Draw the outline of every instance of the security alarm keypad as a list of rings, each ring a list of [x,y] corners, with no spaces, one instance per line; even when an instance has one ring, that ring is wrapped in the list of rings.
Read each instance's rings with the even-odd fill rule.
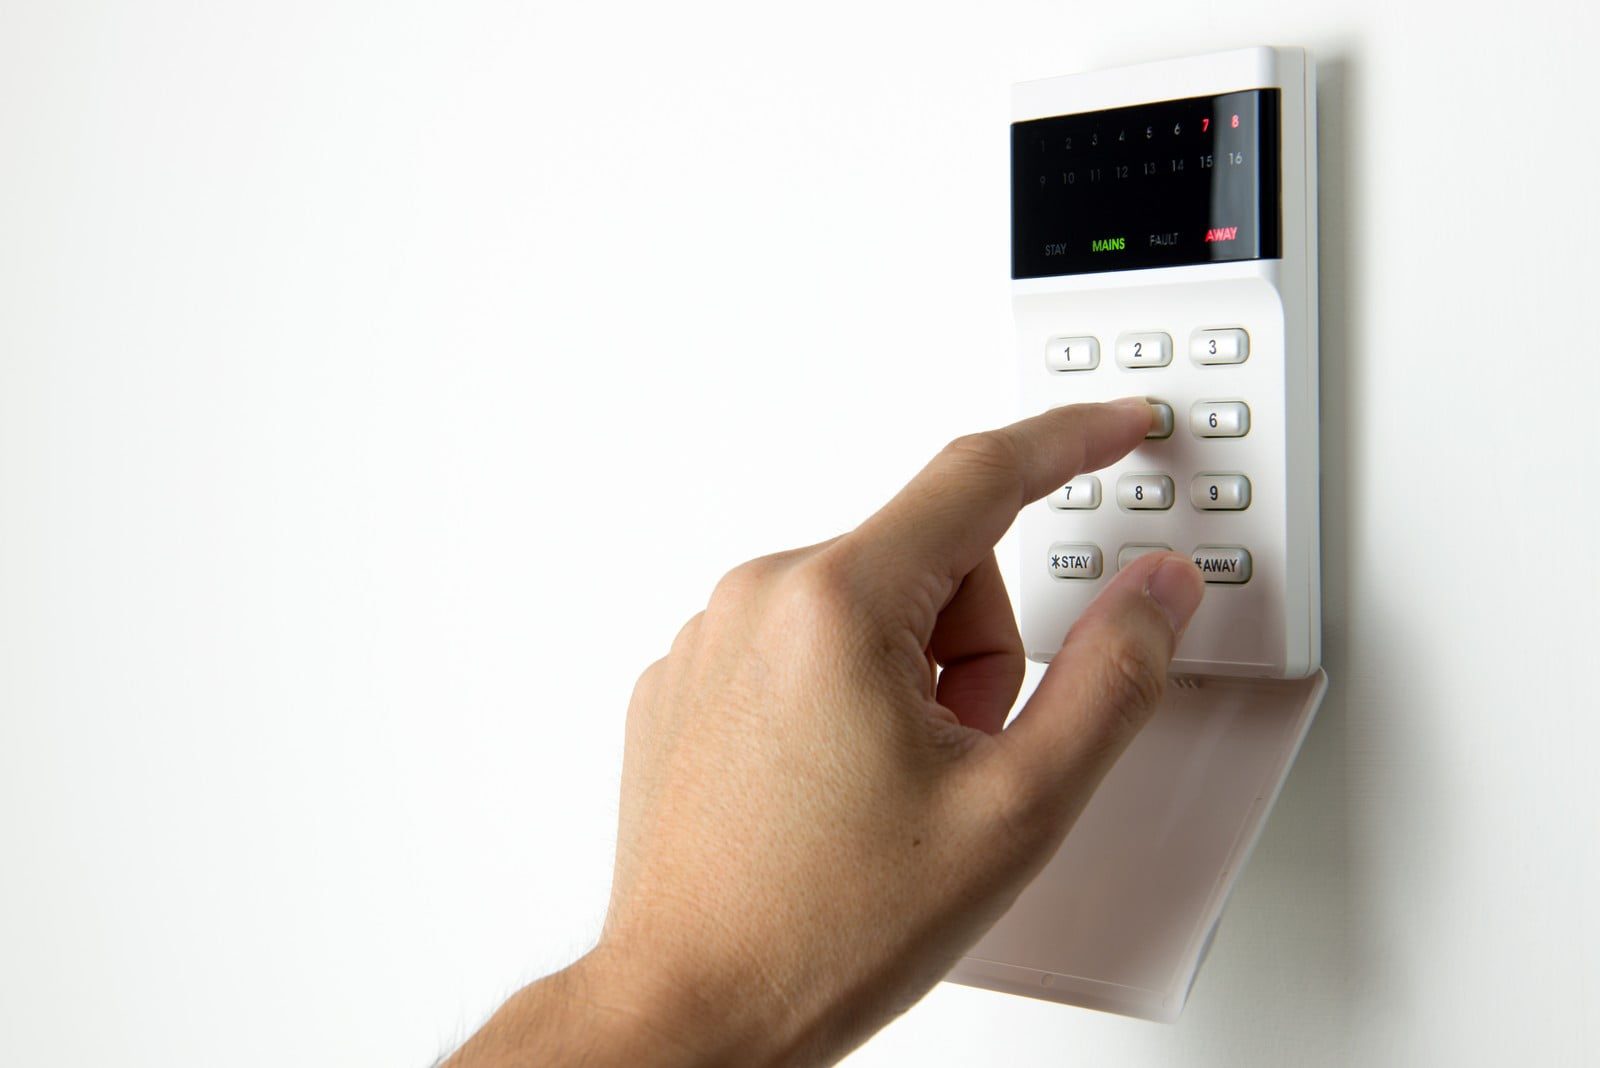
[[[1158,1020],[1174,1020],[1182,1009],[1226,904],[1326,690],[1319,639],[1315,72],[1302,49],[1261,47],[1017,84],[1012,94],[1012,298],[1024,411],[1133,395],[1149,398],[1154,410],[1149,436],[1128,456],[1104,469],[1082,473],[1023,510],[1018,522],[1020,630],[1030,660],[1048,662],[1095,595],[1140,556],[1172,548],[1195,559],[1208,589],[1175,652],[1174,681],[1043,870],[949,974],[955,982]],[[1030,664],[1035,687],[1046,670]]]
[[[1024,512],[1021,628],[1030,657],[1048,661],[1079,614],[1115,572],[1146,552],[1169,549],[1190,555],[1211,586],[1177,654],[1174,672],[1299,678],[1317,667],[1315,342],[1302,101],[1286,111],[1280,88],[1247,86],[1234,91],[1064,112],[1015,122],[1011,127],[1013,296],[1025,406],[1035,411],[1070,403],[1144,394],[1155,408],[1154,426],[1141,447],[1107,470],[1081,475]]]
[[[1160,388],[1160,376],[1153,376],[1148,383],[1155,415],[1147,441],[1169,440],[1175,431],[1203,438],[1238,438],[1249,432],[1249,404],[1240,400],[1198,400],[1188,407],[1186,419],[1175,416],[1172,404],[1154,395]],[[1240,511],[1250,506],[1251,482],[1246,472],[1200,471],[1188,480],[1182,502],[1200,511]],[[1108,501],[1127,511],[1167,511],[1179,500],[1170,471],[1131,472],[1120,476]],[[1201,365],[1237,364],[1249,357],[1248,331],[1242,328],[1196,330],[1188,341],[1189,358]],[[1193,558],[1208,583],[1245,583],[1251,578],[1251,556],[1247,546],[1201,545],[1193,548]],[[1118,363],[1125,368],[1164,368],[1171,364],[1173,343],[1169,334],[1162,332],[1125,333],[1117,339]],[[1097,579],[1102,575],[1102,550],[1096,543],[1060,543],[1049,546],[1050,573],[1060,579]],[[1046,499],[1052,509],[1077,512],[1098,509],[1103,501],[1099,476],[1090,474],[1077,477]],[[1099,361],[1089,355],[1075,362],[1062,356],[1075,348],[1084,353],[1098,353],[1099,339],[1092,337],[1050,339],[1044,356],[1051,371],[1058,373],[1096,370]],[[1118,553],[1118,567],[1126,566],[1141,551],[1174,548],[1169,544],[1125,544]],[[1151,447],[1148,453],[1159,458],[1160,448]],[[1218,452],[1218,461],[1231,459],[1226,453]]]

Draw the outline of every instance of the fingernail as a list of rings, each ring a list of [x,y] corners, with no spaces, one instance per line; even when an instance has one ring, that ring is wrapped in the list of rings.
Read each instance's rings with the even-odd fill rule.
[[[1164,611],[1175,634],[1181,636],[1204,596],[1204,582],[1194,564],[1188,560],[1166,559],[1150,574],[1144,590]]]

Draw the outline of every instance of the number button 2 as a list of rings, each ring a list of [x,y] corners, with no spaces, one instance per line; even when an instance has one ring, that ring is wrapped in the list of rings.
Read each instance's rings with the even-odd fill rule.
[[[1119,337],[1116,344],[1116,352],[1119,365],[1125,368],[1163,367],[1170,364],[1172,356],[1172,340],[1169,334],[1163,332],[1126,333]]]

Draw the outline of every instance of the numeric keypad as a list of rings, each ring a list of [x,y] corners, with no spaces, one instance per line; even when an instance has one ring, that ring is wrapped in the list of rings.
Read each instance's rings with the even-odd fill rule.
[[[1187,507],[1201,513],[1243,512],[1252,505],[1252,483],[1246,471],[1195,470],[1192,459],[1215,450],[1218,461],[1235,455],[1224,442],[1201,445],[1196,440],[1244,438],[1252,426],[1248,401],[1226,396],[1237,379],[1229,368],[1243,363],[1250,357],[1250,333],[1242,326],[1196,328],[1187,334],[1191,371],[1172,380],[1204,397],[1189,404],[1185,437],[1172,440],[1179,423],[1170,394],[1148,398],[1154,415],[1139,462],[1152,468],[1119,475],[1110,491],[1120,511],[1150,516],[1137,522],[1150,524],[1150,539],[1123,542],[1114,562],[1120,570],[1142,554],[1168,549],[1172,520],[1161,519],[1179,503],[1176,490],[1180,477],[1187,486]],[[1153,386],[1173,358],[1173,333],[1164,330],[1136,329],[1117,334],[1113,346],[1117,366],[1100,367],[1100,338],[1090,333],[1064,333],[1048,338],[1045,354],[1046,368],[1057,374],[1093,372],[1099,375],[1135,372],[1140,387]],[[1045,502],[1059,517],[1062,539],[1050,545],[1049,572],[1058,579],[1099,579],[1105,563],[1093,536],[1105,523],[1070,519],[1071,514],[1095,512],[1102,504],[1101,478],[1086,473],[1050,493]],[[1210,583],[1243,584],[1251,577],[1251,556],[1246,546],[1224,544],[1195,547],[1192,554]],[[1206,390],[1193,383],[1215,376],[1221,397],[1205,398]],[[1074,533],[1091,537],[1071,542]]]

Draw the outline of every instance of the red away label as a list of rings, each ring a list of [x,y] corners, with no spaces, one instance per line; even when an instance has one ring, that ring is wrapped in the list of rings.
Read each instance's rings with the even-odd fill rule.
[[[1222,227],[1208,229],[1205,239],[1206,242],[1212,242],[1231,241],[1235,239],[1237,234],[1237,227]]]

